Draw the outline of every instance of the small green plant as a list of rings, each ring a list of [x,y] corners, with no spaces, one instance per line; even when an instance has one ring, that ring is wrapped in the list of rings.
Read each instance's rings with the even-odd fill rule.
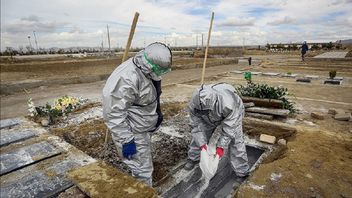
[[[251,83],[252,81],[252,76],[251,72],[245,72],[244,75],[245,80],[246,78],[247,83]]]
[[[334,79],[335,78],[337,73],[336,70],[333,70],[329,72],[329,75],[330,79]]]
[[[292,72],[290,71],[286,73],[288,74],[286,75],[292,75]]]
[[[289,95],[287,88],[280,87],[282,86],[276,87],[270,86],[266,84],[257,84],[252,82],[248,82],[247,85],[241,85],[238,87],[236,89],[239,94],[243,96],[254,97],[259,98],[274,99],[281,100],[283,103],[283,108],[289,110],[291,114],[296,113],[297,111],[294,106],[294,103],[290,101],[285,97]]]

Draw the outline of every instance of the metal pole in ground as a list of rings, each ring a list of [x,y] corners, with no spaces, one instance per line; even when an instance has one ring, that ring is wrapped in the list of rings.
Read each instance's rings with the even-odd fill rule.
[[[135,30],[139,15],[139,14],[137,11],[134,16],[133,23],[132,23],[130,32],[126,46],[125,50],[122,60],[123,63],[128,57],[128,54],[131,44]]]
[[[109,49],[109,53],[111,53],[110,39],[109,31],[109,27],[107,23],[107,31],[108,41]]]
[[[39,51],[38,46],[37,39],[35,31],[33,31],[33,33],[35,40],[36,47],[37,55]]]
[[[206,47],[204,60],[203,65],[201,80],[201,84],[205,83],[204,82],[205,69],[206,65],[208,50],[210,41],[212,28],[214,16],[214,12],[212,12],[211,23],[210,21],[210,26],[208,34],[207,46]]]

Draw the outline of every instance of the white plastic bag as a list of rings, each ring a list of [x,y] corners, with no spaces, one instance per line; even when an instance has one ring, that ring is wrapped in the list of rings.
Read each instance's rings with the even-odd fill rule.
[[[200,157],[200,165],[199,165],[203,173],[203,175],[206,179],[210,180],[216,173],[218,167],[219,161],[220,160],[218,155],[215,155],[215,148],[206,146],[209,147],[206,149],[208,150],[202,149]]]

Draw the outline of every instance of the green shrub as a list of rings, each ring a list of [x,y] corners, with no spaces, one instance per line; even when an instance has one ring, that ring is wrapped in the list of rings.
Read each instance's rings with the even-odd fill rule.
[[[247,85],[240,85],[240,86],[236,88],[237,92],[242,96],[252,97],[270,99],[275,99],[283,101],[283,108],[289,110],[291,114],[297,112],[297,111],[294,106],[294,103],[290,101],[285,97],[289,95],[287,88],[270,86],[266,84],[257,84],[252,82],[248,82]]]
[[[334,79],[335,78],[337,73],[336,70],[333,70],[329,72],[329,75],[330,79]]]

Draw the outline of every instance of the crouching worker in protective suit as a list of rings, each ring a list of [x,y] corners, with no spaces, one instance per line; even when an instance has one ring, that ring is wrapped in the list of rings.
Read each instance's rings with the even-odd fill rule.
[[[132,175],[138,179],[152,186],[152,177],[153,167],[151,151],[151,133],[157,130],[163,119],[160,108],[161,80],[160,76],[171,71],[172,57],[170,49],[165,45],[161,43],[153,43],[117,67],[110,76],[107,81],[103,90],[103,113],[108,129],[111,131],[112,139],[122,160],[132,171]]]
[[[217,143],[216,153],[220,158],[224,155],[224,151],[229,152],[229,157],[232,166],[235,171],[237,176],[243,177],[248,175],[249,167],[242,129],[242,121],[244,114],[244,106],[242,100],[235,92],[235,89],[230,85],[221,83],[219,84],[203,85],[194,91],[189,107],[190,115],[190,122],[192,129],[192,139],[188,153],[188,159],[184,169],[189,170],[193,169],[194,165],[199,162],[200,156],[200,151],[203,149],[207,149],[208,142],[217,126],[222,125],[222,131]]]

